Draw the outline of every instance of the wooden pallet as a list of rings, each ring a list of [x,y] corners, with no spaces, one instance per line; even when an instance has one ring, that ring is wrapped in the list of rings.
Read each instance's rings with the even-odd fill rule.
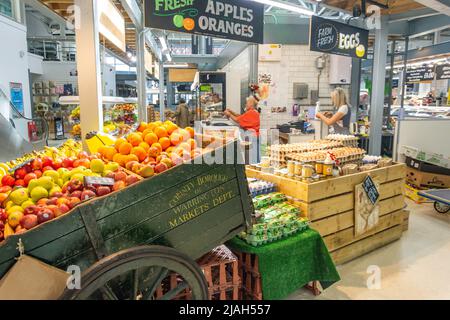
[[[362,255],[401,237],[396,230],[404,228],[405,220],[404,216],[405,200],[404,192],[406,168],[404,164],[394,164],[394,165],[369,171],[330,179],[309,184],[303,182],[250,169],[247,169],[247,177],[262,179],[277,184],[280,191],[295,199],[293,203],[302,209],[303,215],[307,216],[311,222],[311,227],[321,234],[335,262],[340,264]],[[379,224],[375,228],[360,236],[355,236],[354,224],[355,186],[362,183],[368,175],[380,183],[380,218]]]

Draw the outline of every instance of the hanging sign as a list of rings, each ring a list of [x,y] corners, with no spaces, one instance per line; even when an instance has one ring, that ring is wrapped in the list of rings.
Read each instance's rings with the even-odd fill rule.
[[[450,79],[450,64],[444,64],[442,65],[437,65],[436,68],[436,80],[441,80]]]
[[[263,43],[264,17],[264,5],[256,2],[245,0],[145,0],[145,27],[205,35],[207,35],[246,42],[257,43]]]
[[[367,176],[362,185],[364,190],[372,204],[376,204],[380,196],[378,189],[370,176]]]
[[[23,116],[24,114],[24,104],[23,91],[22,84],[20,83],[15,83],[11,82],[10,85],[10,95],[12,104],[14,105],[18,112],[19,111]]]
[[[380,184],[378,181],[374,181],[369,175],[362,183],[355,186],[355,208],[354,212],[355,230],[355,236],[360,236],[375,228],[379,223],[380,210],[379,199],[380,197],[379,192]]]
[[[368,41],[369,31],[367,30],[315,16],[312,16],[310,26],[310,50],[352,57],[366,59],[367,57]]]
[[[427,81],[434,80],[435,72],[434,66],[430,67],[426,66],[422,66],[420,67],[407,69],[407,71],[406,78],[408,83],[414,82]]]

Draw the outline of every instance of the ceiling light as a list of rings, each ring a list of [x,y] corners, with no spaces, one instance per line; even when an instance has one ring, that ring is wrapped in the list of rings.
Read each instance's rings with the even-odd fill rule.
[[[165,63],[164,68],[189,68],[189,65],[186,63],[182,64],[166,64]]]
[[[311,16],[315,13],[311,11],[304,8],[299,7],[286,2],[279,1],[265,0],[254,0],[252,1],[257,2],[263,4],[290,11],[302,14]]]
[[[130,60],[132,58],[132,54],[133,53],[129,52],[128,51],[127,56]]]
[[[131,62],[136,62],[137,60],[136,56],[133,56],[130,58]]]

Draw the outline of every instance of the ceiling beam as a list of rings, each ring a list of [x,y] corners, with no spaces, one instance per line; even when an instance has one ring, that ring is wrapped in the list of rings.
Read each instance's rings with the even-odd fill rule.
[[[449,16],[450,16],[450,6],[439,1],[435,0],[414,0],[417,2],[436,11],[446,15]]]
[[[136,0],[119,0],[122,6],[125,10],[132,22],[136,27],[139,30],[143,29],[143,14]]]

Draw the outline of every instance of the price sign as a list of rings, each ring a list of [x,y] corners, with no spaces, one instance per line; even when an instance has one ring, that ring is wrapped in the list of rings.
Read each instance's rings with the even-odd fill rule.
[[[363,183],[363,188],[369,199],[374,206],[377,202],[380,196],[379,192],[374,182],[370,176],[367,176]]]
[[[434,67],[431,67],[424,66],[416,68],[413,69],[411,68],[407,70],[407,82],[412,82],[429,81],[434,79],[435,73]]]
[[[436,80],[441,80],[450,79],[450,64],[442,64],[444,65],[440,65],[436,66]]]
[[[84,182],[85,186],[92,185],[109,186],[113,186],[115,182],[115,180],[111,178],[98,177],[90,176],[85,176],[84,178]]]

